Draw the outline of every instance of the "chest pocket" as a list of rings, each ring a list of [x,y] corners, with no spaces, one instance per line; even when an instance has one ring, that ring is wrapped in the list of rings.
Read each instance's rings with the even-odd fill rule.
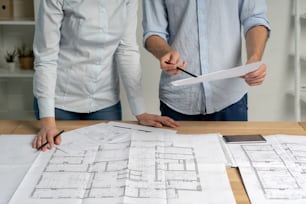
[[[63,28],[61,29],[66,29],[67,33],[71,33],[71,37],[75,37],[79,40],[100,40],[96,38],[98,35],[107,31],[108,25],[108,17],[106,9],[103,5],[103,1],[95,0],[65,0],[64,7],[64,13]]]
[[[177,0],[165,0],[166,8],[168,17],[169,25],[169,29],[168,31],[170,35],[176,35],[176,33],[179,28],[182,24],[182,22],[185,22],[188,17],[191,13],[194,14],[194,12],[197,12],[196,9],[197,0],[179,0],[179,4]]]

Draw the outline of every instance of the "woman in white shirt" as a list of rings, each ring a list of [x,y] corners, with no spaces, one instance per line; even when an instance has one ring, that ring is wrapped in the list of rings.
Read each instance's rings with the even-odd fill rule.
[[[137,16],[138,0],[93,0],[89,1],[81,0],[41,0],[34,40],[35,68],[33,87],[37,112],[36,116],[41,120],[41,129],[33,142],[33,148],[37,148],[48,140],[48,148],[52,148],[54,144],[60,144],[62,138],[58,137],[53,142],[53,136],[59,132],[55,124],[55,119],[68,120],[81,120],[85,119],[94,120],[121,120],[121,108],[119,94],[119,75],[124,85],[131,110],[136,117],[140,124],[158,127],[165,126],[175,127],[179,124],[169,118],[145,113],[144,102],[141,87],[141,70],[139,56],[139,50],[136,39]],[[47,147],[41,149],[45,151]]]

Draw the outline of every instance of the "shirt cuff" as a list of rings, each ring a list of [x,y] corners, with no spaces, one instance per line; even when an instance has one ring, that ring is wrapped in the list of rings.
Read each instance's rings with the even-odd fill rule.
[[[130,99],[129,102],[131,110],[133,115],[139,115],[145,113],[145,111],[144,98],[140,97],[132,99]]]
[[[50,117],[55,117],[55,105],[54,107],[55,102],[54,99],[46,98],[40,98],[39,100],[38,98],[39,115],[40,120],[41,118]]]
[[[166,42],[168,41],[167,36],[165,33],[159,32],[146,32],[143,36],[143,45],[145,48],[145,43],[147,39],[151,36],[156,35],[160,37],[166,41]]]
[[[257,19],[255,23],[254,20],[249,20],[245,22],[244,27],[244,36],[246,36],[246,35],[250,28],[251,29],[252,27],[259,26],[265,26],[267,28],[268,32],[268,36],[270,36],[270,34],[271,28],[269,24],[266,20],[262,19]]]

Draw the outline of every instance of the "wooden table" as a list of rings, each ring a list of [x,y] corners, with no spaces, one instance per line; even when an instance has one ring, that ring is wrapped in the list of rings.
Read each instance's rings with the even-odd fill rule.
[[[300,126],[302,126],[305,131],[306,131],[306,122],[300,122],[300,124],[299,122]]]
[[[306,122],[297,123],[295,122],[180,122],[180,127],[176,128],[178,134],[194,134],[217,133],[225,134],[229,135],[240,134],[256,134],[254,133],[265,135],[281,134],[292,135],[302,135],[306,136]],[[0,134],[35,134],[39,129],[39,122],[35,121],[10,121],[2,120],[0,123]],[[239,172],[237,168],[228,168],[227,171],[231,186],[238,204],[249,204],[250,202],[247,195],[240,176]],[[107,121],[57,121],[57,125],[59,129],[63,129],[67,131]],[[136,122],[132,121],[127,121],[125,122],[136,124]]]

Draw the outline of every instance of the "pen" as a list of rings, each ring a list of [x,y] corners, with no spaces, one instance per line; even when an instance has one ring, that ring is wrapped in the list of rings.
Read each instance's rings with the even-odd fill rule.
[[[191,76],[196,77],[198,77],[196,75],[189,72],[179,67],[177,67],[175,68]]]
[[[196,75],[189,72],[179,67],[177,67],[175,68],[193,77],[198,77]],[[167,64],[171,64],[169,62],[165,62]]]
[[[53,138],[54,140],[64,132],[64,130],[61,130],[60,132],[56,134]],[[40,146],[37,150],[39,151],[40,150],[49,143],[47,142],[49,141],[46,142]]]

